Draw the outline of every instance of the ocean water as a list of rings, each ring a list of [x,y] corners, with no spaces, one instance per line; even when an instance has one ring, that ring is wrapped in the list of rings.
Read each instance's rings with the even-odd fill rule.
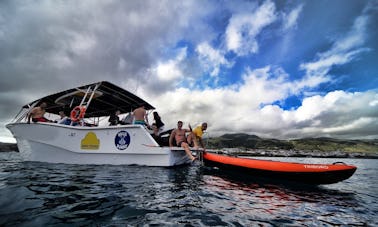
[[[31,162],[23,162],[16,151],[8,153],[0,153],[0,226],[175,226],[378,226],[378,159],[333,159],[293,158],[284,160],[317,163],[328,163],[338,161],[356,165],[358,169],[350,179],[336,184],[312,187],[281,182],[249,178],[248,180],[236,179],[222,171],[206,168],[197,163],[190,166],[170,168],[135,166],[87,165],[72,165]]]

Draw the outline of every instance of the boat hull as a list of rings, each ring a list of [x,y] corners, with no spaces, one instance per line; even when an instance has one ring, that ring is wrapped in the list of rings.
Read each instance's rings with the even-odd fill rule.
[[[108,127],[78,127],[62,125],[51,123],[37,123],[33,124],[19,123],[13,123],[6,126],[12,133],[16,139],[19,150],[25,161],[36,161],[54,163],[79,164],[100,164],[123,165],[134,165],[163,166],[168,167],[190,163],[190,159],[188,158],[183,150],[176,150],[172,151],[167,147],[160,147],[156,142],[142,126],[136,125],[131,125]]]
[[[315,185],[328,184],[333,184],[348,179],[353,175],[357,168],[354,166],[342,164],[313,164],[295,163],[263,160],[235,157],[205,152],[203,155],[203,160],[205,165],[231,171],[238,174],[242,173],[242,177],[247,176],[251,176],[276,179],[281,180],[286,180]]]

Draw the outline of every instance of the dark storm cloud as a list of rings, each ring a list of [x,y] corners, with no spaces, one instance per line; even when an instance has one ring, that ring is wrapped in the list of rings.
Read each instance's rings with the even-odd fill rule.
[[[148,70],[159,62],[161,57],[167,57],[164,52],[166,48],[174,46],[185,35],[186,39],[196,38],[210,34],[202,31],[206,28],[201,25],[191,28],[191,23],[195,23],[205,15],[206,9],[197,7],[195,2],[156,1],[12,1],[0,1],[0,106],[0,122],[4,122],[1,127],[17,112],[21,105],[46,95],[79,85],[90,83],[95,81],[106,80],[123,85],[130,90],[137,89],[140,84],[148,85],[151,80]],[[160,92],[168,87],[155,85],[152,92]]]
[[[242,131],[275,137],[291,137],[319,135],[323,133],[338,135],[353,135],[355,129],[362,134],[376,135],[375,127],[377,120],[377,90],[366,93],[367,89],[360,90],[367,95],[359,104],[360,95],[351,91],[338,94],[334,97],[347,103],[332,102],[334,94],[331,78],[335,77],[326,73],[353,60],[367,64],[362,53],[375,53],[374,46],[363,44],[376,37],[376,31],[368,26],[376,20],[374,1],[363,3],[357,0],[353,4],[367,4],[368,11],[361,13],[361,7],[345,6],[342,1],[336,1],[325,10],[321,2],[305,2],[299,5],[290,1],[278,2],[270,0],[255,2],[241,0],[236,2],[153,0],[135,1],[109,0],[105,1],[87,0],[78,1],[2,0],[0,7],[0,138],[6,130],[4,126],[18,111],[21,106],[40,97],[80,85],[106,80],[119,85],[150,101],[163,115],[167,114],[166,126],[175,126],[177,118],[193,122],[200,122],[210,117],[212,131],[225,132],[238,132]],[[262,107],[285,100],[288,93],[301,94],[314,92],[305,96],[300,106],[287,111],[276,106]],[[238,50],[252,50],[248,44],[258,47],[259,51],[240,58],[232,51],[227,51],[227,44],[235,44]],[[370,90],[374,75],[374,64],[365,66]],[[302,78],[292,77],[294,65],[301,66],[306,75]],[[293,64],[289,68],[276,61],[272,62],[277,54]],[[321,83],[332,88],[326,91],[319,91]],[[305,37],[306,42],[294,42],[294,37]],[[314,27],[314,19],[308,15],[316,15],[318,27]],[[272,15],[271,21],[265,21],[265,15]],[[340,15],[347,20],[334,17],[336,11]],[[280,26],[289,25],[283,34]],[[331,34],[323,32],[324,23],[327,31],[332,30]],[[351,90],[346,87],[338,87],[337,90]],[[282,74],[272,69],[281,69]],[[360,76],[352,73],[349,77]],[[252,38],[244,34],[254,34]],[[282,48],[282,54],[276,53]]]

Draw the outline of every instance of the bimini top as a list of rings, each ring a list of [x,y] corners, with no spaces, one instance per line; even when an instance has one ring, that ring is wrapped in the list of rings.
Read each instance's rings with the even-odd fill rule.
[[[34,101],[22,107],[27,109],[31,106],[38,105],[43,102],[47,103],[46,112],[50,113],[57,114],[62,110],[69,111],[73,108],[81,103],[88,90],[92,92],[87,93],[88,99],[93,91],[92,99],[91,99],[86,111],[85,117],[100,117],[108,115],[115,112],[116,110],[120,110],[123,113],[129,112],[143,105],[146,110],[154,109],[154,107],[144,100],[126,90],[106,81],[103,81],[95,83],[81,86],[50,95]]]

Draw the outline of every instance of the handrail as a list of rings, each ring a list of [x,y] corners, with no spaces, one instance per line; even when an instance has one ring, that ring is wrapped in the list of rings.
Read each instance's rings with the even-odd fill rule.
[[[28,105],[29,107],[30,108],[26,110],[25,108],[21,108],[17,115],[13,118],[11,122],[21,122],[26,116],[27,118],[28,113],[36,106],[38,102],[33,103],[32,105]]]
[[[98,83],[97,85],[96,83],[94,90],[93,88],[92,93],[86,105],[87,109],[91,101],[92,100],[96,90],[97,90],[100,85],[100,83]]]
[[[101,84],[102,83],[99,83],[95,84],[93,89],[92,90],[92,86],[88,86],[88,87],[85,94],[80,103],[79,108],[83,107],[85,108],[84,111],[88,109],[89,105],[93,98],[97,89],[98,89]],[[89,99],[87,100],[89,93],[90,93]],[[85,111],[83,115],[83,118],[85,115]],[[72,120],[71,125],[73,125],[73,121]],[[72,112],[71,113],[72,115]]]

